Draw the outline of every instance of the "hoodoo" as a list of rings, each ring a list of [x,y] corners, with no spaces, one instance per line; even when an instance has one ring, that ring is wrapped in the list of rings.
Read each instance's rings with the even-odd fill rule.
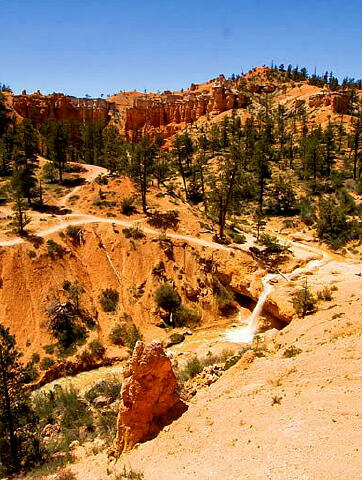
[[[110,453],[112,457],[118,457],[124,452],[131,450],[136,444],[149,440],[155,437],[163,427],[169,424],[183,414],[187,409],[187,405],[181,401],[176,391],[177,381],[169,359],[166,355],[161,342],[153,341],[149,346],[140,341],[136,345],[132,356],[124,374],[124,381],[121,393],[122,402],[117,421],[117,435]]]

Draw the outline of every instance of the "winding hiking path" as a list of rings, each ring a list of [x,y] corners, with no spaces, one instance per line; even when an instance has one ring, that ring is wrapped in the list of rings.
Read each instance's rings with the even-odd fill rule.
[[[287,283],[300,275],[319,268],[327,264],[333,258],[327,252],[316,247],[295,241],[289,240],[282,236],[275,235],[283,242],[287,242],[296,258],[305,258],[305,252],[309,253],[313,256],[306,260],[306,264],[285,275],[278,274],[267,274],[262,281],[264,288],[251,315],[247,326],[228,332],[226,338],[230,341],[238,343],[251,342],[257,330],[257,320],[269,295],[273,289],[271,282],[281,275]],[[102,217],[81,213],[72,213],[65,216],[56,216],[62,220],[57,224],[45,229],[31,233],[39,237],[44,237],[62,230],[69,226],[81,226],[95,223],[99,224],[103,223],[117,225],[126,228],[139,227],[140,219],[133,221]],[[175,233],[165,232],[165,237],[212,249],[231,252],[237,250],[250,253],[250,247],[255,246],[255,237],[250,234],[245,234],[246,240],[244,244],[236,246],[228,246],[197,237]],[[94,181],[99,175],[104,175],[108,173],[106,168],[90,165],[81,165],[87,170],[84,177],[87,183]],[[82,184],[73,189],[58,201],[58,206],[65,207],[69,199],[82,189]],[[7,247],[25,243],[27,238],[19,237],[8,240],[0,241],[0,247]],[[141,230],[146,234],[159,237],[160,231],[142,225]],[[347,268],[348,262],[341,257],[340,262],[344,262]],[[110,260],[106,250],[108,261]]]

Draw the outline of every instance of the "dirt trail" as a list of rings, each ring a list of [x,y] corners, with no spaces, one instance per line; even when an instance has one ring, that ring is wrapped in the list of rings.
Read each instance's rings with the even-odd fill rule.
[[[303,266],[298,268],[286,275],[282,275],[286,284],[300,275],[313,270],[319,270],[335,258],[323,249],[292,240],[288,241],[285,237],[276,235],[282,241],[287,242],[296,258],[303,261]],[[32,234],[40,237],[44,237],[62,230],[69,226],[82,226],[94,223],[105,223],[128,228],[139,226],[140,219],[133,221],[102,217],[76,212],[65,216],[57,216],[61,221],[57,224],[43,230],[40,230]],[[227,340],[237,343],[247,343],[252,341],[257,330],[258,318],[269,295],[274,289],[270,282],[280,277],[279,274],[268,274],[263,280],[264,289],[250,317],[247,327],[243,326],[239,329],[227,332]],[[170,239],[183,241],[203,247],[230,252],[238,250],[250,253],[250,247],[255,245],[255,237],[250,234],[245,234],[246,240],[244,244],[236,246],[227,246],[199,237],[170,232],[161,234]],[[91,165],[82,165],[86,170],[85,178],[88,183],[93,181],[97,176],[108,173],[105,168]],[[0,247],[7,247],[24,243],[27,238],[18,237],[0,242]],[[70,197],[80,190],[82,186],[77,186],[59,201],[59,206],[65,206]],[[142,225],[142,231],[146,234],[154,236],[160,236],[160,231]],[[105,246],[104,247],[105,254],[119,281],[119,275]],[[342,258],[338,261],[343,263],[344,270],[349,271],[352,262]]]

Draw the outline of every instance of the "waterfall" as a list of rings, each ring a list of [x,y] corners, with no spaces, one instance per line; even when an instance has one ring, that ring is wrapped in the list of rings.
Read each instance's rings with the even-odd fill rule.
[[[253,311],[249,317],[247,325],[241,327],[237,329],[228,330],[225,336],[225,340],[234,343],[252,343],[255,335],[258,329],[258,319],[263,309],[263,307],[273,287],[270,282],[278,277],[279,274],[268,274],[262,279],[263,291],[258,300]],[[289,281],[300,274],[314,270],[324,264],[329,258],[327,254],[323,251],[322,255],[322,259],[312,260],[303,267],[298,267],[292,272],[282,276]],[[239,312],[238,319],[239,323],[241,323],[241,312]]]
[[[259,316],[263,309],[264,304],[268,297],[272,289],[272,284],[271,286],[270,281],[278,275],[274,274],[267,274],[262,281],[264,287],[263,291],[258,300],[256,304],[254,309],[249,317],[247,325],[240,328],[227,331],[226,336],[226,340],[233,343],[251,343],[253,340],[258,328],[258,320]],[[240,311],[238,317],[240,323],[241,320],[241,313]]]

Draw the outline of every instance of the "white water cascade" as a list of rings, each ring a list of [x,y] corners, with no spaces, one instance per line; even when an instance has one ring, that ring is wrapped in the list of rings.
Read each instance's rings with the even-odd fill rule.
[[[258,319],[263,309],[264,304],[273,288],[270,282],[281,274],[268,274],[263,278],[262,282],[264,289],[257,302],[254,309],[249,317],[247,325],[241,326],[240,328],[228,330],[225,335],[225,340],[232,343],[252,343],[255,335],[258,330]],[[299,267],[292,272],[283,276],[286,280],[290,280],[299,275],[315,269],[324,264],[329,257],[326,253],[323,253],[323,258],[318,260],[312,260],[304,267]],[[239,312],[238,319],[241,324],[241,312]]]

